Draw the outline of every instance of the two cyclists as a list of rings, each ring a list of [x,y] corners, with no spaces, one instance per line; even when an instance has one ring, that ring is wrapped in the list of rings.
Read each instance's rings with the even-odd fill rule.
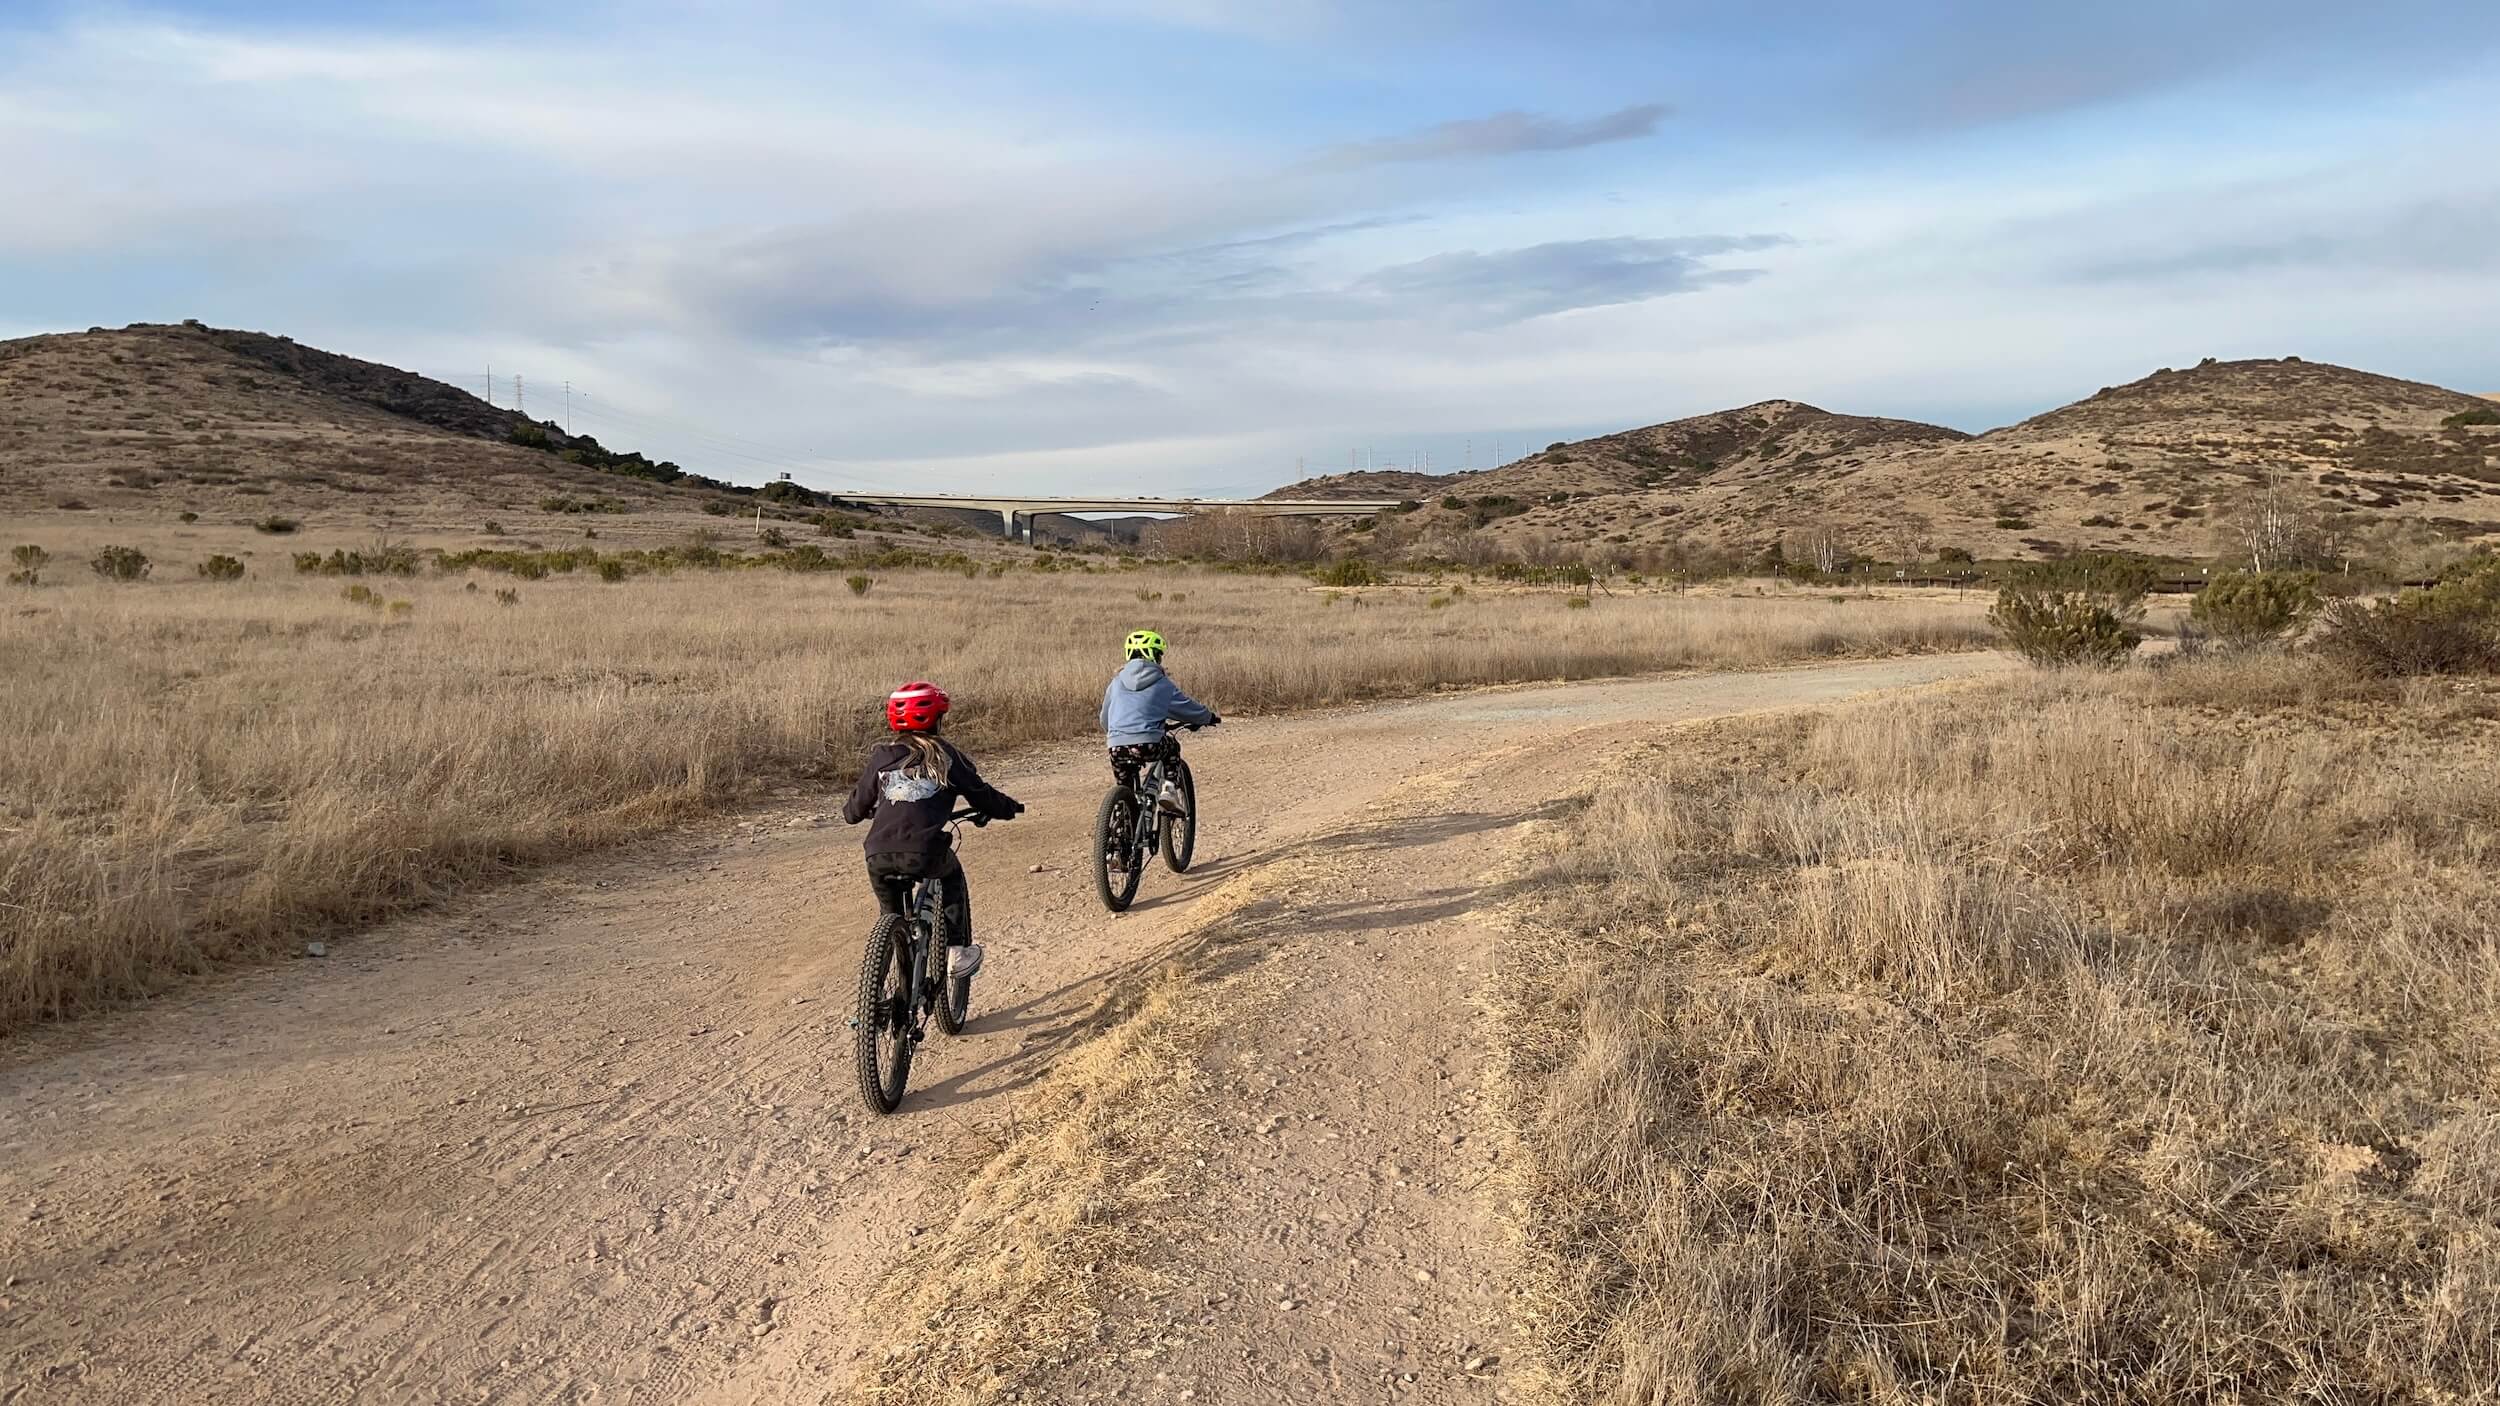
[[[846,824],[872,821],[864,845],[868,874],[884,916],[898,915],[913,884],[934,877],[942,886],[949,942],[947,978],[966,979],[981,966],[983,948],[972,940],[967,886],[947,825],[959,798],[982,820],[1015,818],[1025,807],[981,778],[971,758],[939,734],[951,700],[936,684],[916,680],[894,691],[885,703],[890,737],[872,746],[842,814]],[[1222,721],[1216,713],[1181,690],[1162,667],[1166,644],[1159,632],[1139,629],[1126,636],[1124,666],[1106,688],[1100,716],[1115,778],[1133,784],[1139,767],[1177,751],[1165,725],[1212,726]]]

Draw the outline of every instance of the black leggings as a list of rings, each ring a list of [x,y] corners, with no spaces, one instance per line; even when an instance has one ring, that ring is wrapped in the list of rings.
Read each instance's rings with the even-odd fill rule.
[[[957,857],[951,851],[926,862],[915,857],[870,856],[868,862],[869,879],[884,915],[902,915],[909,886],[933,872],[941,885],[948,945],[961,945],[972,941],[967,881]]]

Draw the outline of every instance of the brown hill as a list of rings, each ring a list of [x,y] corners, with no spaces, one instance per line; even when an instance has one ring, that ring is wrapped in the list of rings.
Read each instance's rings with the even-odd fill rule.
[[[1375,527],[1399,547],[1465,558],[1497,548],[1535,553],[1697,547],[1752,551],[1805,536],[1839,540],[1849,550],[1890,559],[1956,545],[1983,557],[2035,556],[2083,546],[2196,558],[2220,546],[2217,517],[2255,482],[2278,482],[2339,526],[2345,539],[2439,536],[2459,540],[2500,534],[2500,428],[2452,421],[2489,414],[2484,400],[2432,386],[2289,358],[2207,364],[2153,375],[1981,436],[1908,421],[1837,415],[1791,401],[1773,401],[1563,445],[1493,471],[1423,478],[1397,489],[1428,506]],[[1342,483],[1343,477],[1278,490],[1295,495]]]
[[[185,323],[0,341],[0,514],[20,521],[70,514],[151,522],[193,512],[211,526],[234,526],[282,516],[313,530],[475,534],[490,521],[509,531],[577,536],[592,521],[605,538],[674,535],[754,508],[752,492],[574,437],[430,378],[266,335]],[[813,497],[786,485],[774,493],[784,507],[808,508]]]

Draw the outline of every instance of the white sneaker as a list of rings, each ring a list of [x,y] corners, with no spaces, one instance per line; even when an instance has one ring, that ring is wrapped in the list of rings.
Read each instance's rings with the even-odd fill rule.
[[[974,975],[980,968],[985,953],[982,944],[974,943],[948,947],[948,979],[953,980],[966,979]]]

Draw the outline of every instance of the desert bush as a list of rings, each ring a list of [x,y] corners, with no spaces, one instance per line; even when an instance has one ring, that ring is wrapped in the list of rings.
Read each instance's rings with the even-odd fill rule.
[[[2327,609],[2317,641],[2319,652],[2366,676],[2384,678],[2500,671],[2500,557],[2482,556],[2457,564],[2432,588],[2408,590],[2378,603],[2339,600]]]
[[[188,525],[199,521],[200,515],[195,511],[185,510],[178,515],[178,521]]]
[[[2453,414],[2443,418],[2441,422],[2444,427],[2459,428],[2470,426],[2500,425],[2500,408],[2485,409],[2477,408]]]
[[[383,598],[368,586],[359,582],[343,588],[341,592],[341,598],[353,604],[378,608],[383,602]]]
[[[101,578],[112,581],[129,582],[144,580],[152,569],[152,561],[137,549],[115,545],[108,545],[97,552],[90,560],[91,569]]]
[[[386,612],[390,618],[404,620],[412,615],[415,607],[413,602],[403,599],[395,599],[388,602]]]
[[[291,559],[294,571],[301,575],[321,574],[325,560],[319,552],[295,552]]]
[[[1952,565],[1968,565],[1975,562],[1974,554],[1966,548],[1955,546],[1947,546],[1938,549],[1936,556],[1938,563]]]
[[[8,578],[10,584],[33,587],[40,584],[40,573],[51,560],[50,554],[39,545],[23,544],[12,549],[11,559],[17,569],[11,572]]]
[[[494,597],[499,605],[507,607],[517,606],[520,600],[519,592],[510,588],[498,588],[494,593]]]
[[[91,506],[79,499],[72,497],[59,500],[56,505],[59,510],[66,511],[89,511]]]
[[[777,549],[789,547],[789,539],[787,533],[779,526],[765,528],[760,535],[760,540],[765,547]]]
[[[1344,557],[1321,568],[1314,572],[1314,579],[1321,584],[1334,587],[1358,587],[1381,584],[1386,578],[1370,561],[1358,557]]]
[[[242,579],[246,573],[245,564],[238,559],[227,555],[215,554],[197,563],[196,572],[202,578],[213,581],[232,581]]]
[[[1989,613],[1989,620],[2003,635],[2008,646],[2028,661],[2044,667],[2117,664],[2135,650],[2143,637],[2136,627],[2144,614],[2144,599],[2156,579],[2150,566],[2137,558],[2095,552],[2017,567]]]
[[[873,578],[862,574],[854,574],[845,577],[845,583],[854,597],[864,597],[874,583]]]
[[[278,535],[292,534],[300,529],[300,521],[281,515],[272,515],[263,518],[254,523],[255,530],[265,534]]]
[[[2223,572],[2215,576],[2191,601],[2190,618],[2227,646],[2243,648],[2277,643],[2306,626],[2321,607],[2316,575],[2306,571]]]
[[[1591,607],[1591,600],[1586,596],[1571,596],[1566,599],[1566,607],[1572,609],[1586,609]]]
[[[522,556],[512,562],[510,569],[511,574],[520,579],[532,581],[544,580],[549,574],[548,564],[538,556]]]
[[[604,559],[596,564],[596,571],[602,582],[617,583],[626,580],[629,574],[629,570],[624,562],[616,559]]]
[[[498,521],[490,519],[484,522],[481,529],[484,534],[498,536],[505,535],[505,530]]]

